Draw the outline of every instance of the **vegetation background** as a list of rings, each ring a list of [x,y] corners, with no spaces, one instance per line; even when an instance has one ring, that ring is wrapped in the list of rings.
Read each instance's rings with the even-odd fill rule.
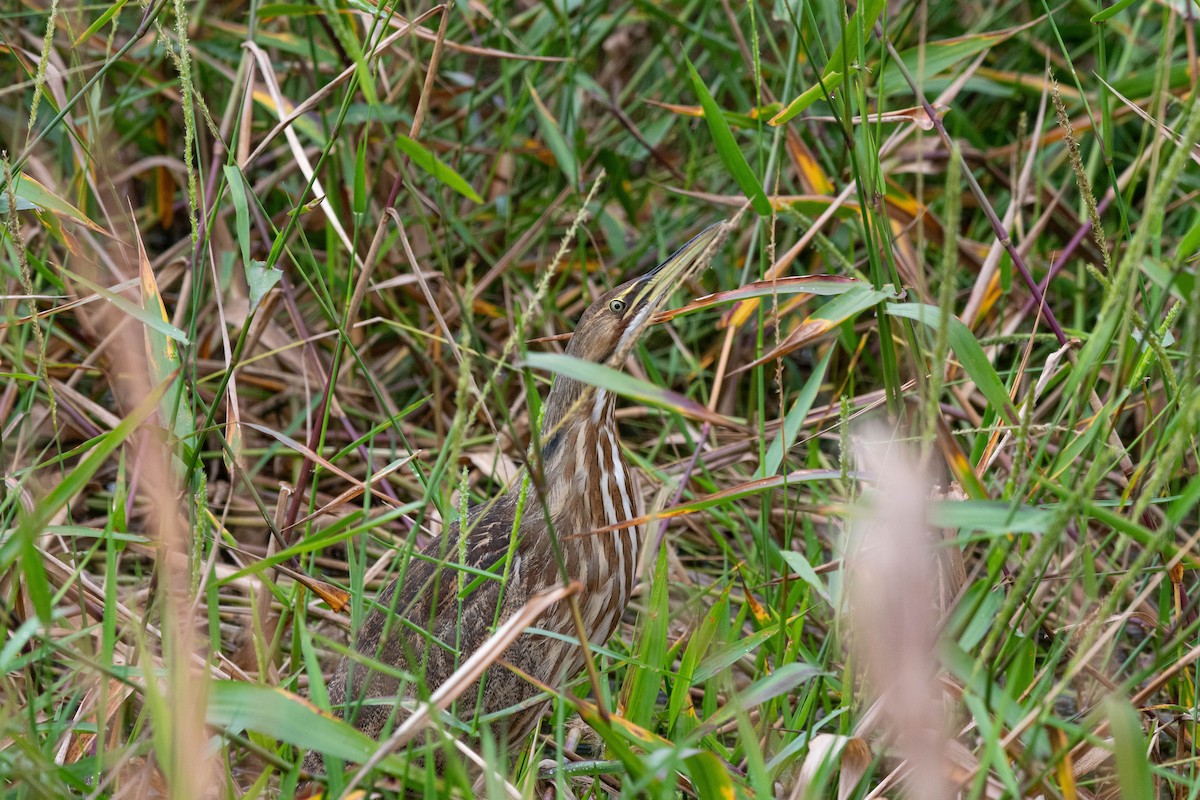
[[[557,699],[539,737],[509,763],[483,745],[488,796],[1194,798],[1200,795],[1195,738],[1200,395],[1198,4],[1190,0],[1096,2],[558,2],[418,4],[21,0],[0,11],[1,242],[0,401],[4,488],[0,502],[0,793],[5,797],[290,797],[304,747],[362,762],[375,746],[298,699],[321,696],[321,676],[412,543],[515,478],[549,371],[534,367],[597,293],[660,259],[708,223],[737,217],[712,265],[675,302],[719,292],[648,337],[630,361],[620,417],[627,455],[642,469],[657,547],[620,634],[598,652],[602,697],[582,682]],[[471,793],[471,778],[452,768],[444,784],[415,769],[414,791]],[[396,756],[353,781],[393,791],[406,765]],[[352,785],[333,774],[331,797]]]

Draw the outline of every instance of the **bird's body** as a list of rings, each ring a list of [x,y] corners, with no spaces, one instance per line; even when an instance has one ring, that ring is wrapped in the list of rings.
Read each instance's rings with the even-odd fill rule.
[[[504,495],[469,508],[464,526],[459,520],[410,560],[401,577],[384,589],[360,630],[355,645],[362,659],[344,660],[327,688],[331,707],[373,738],[408,715],[393,701],[379,702],[379,698],[416,698],[436,689],[504,622],[536,594],[572,580],[580,584],[578,603],[589,642],[602,645],[615,631],[633,592],[642,537],[637,526],[616,527],[643,514],[637,479],[620,451],[612,394],[559,375],[546,400],[541,429],[540,480],[527,488],[523,504],[520,478]],[[526,630],[456,703],[455,712],[464,722],[495,714],[487,726],[503,746],[516,746],[533,730],[547,702],[531,700],[542,691],[522,674],[552,688],[575,676],[583,665],[582,647],[565,639]],[[719,225],[702,233],[650,274],[626,283],[602,296],[583,314],[566,352],[597,363],[623,360],[661,302],[716,238]],[[569,605],[560,601],[538,618],[536,627],[572,638],[578,636]],[[322,771],[321,754],[310,752],[304,764],[309,773]],[[420,684],[366,666],[373,661],[415,678]],[[563,561],[561,569],[555,554],[555,540]]]
[[[382,609],[395,609],[400,620],[378,609],[369,613],[359,633],[355,648],[364,656],[425,679],[425,690],[432,691],[487,639],[496,624],[511,616],[536,594],[562,584],[541,507],[530,496],[520,522],[507,580],[484,580],[460,602],[459,595],[482,569],[500,575],[508,552],[519,494],[515,489],[492,502],[470,507],[465,538],[457,521],[410,562],[402,583],[393,581],[375,600]],[[632,527],[568,542],[561,550],[568,575],[581,582],[580,605],[585,619],[596,620],[589,641],[602,645],[614,632],[633,588],[640,535],[638,528]],[[500,659],[546,685],[555,685],[565,676],[574,676],[582,666],[582,649],[561,639],[526,633],[510,646]],[[478,682],[460,696],[455,710],[460,719],[471,720],[477,709],[481,716],[512,708],[538,694],[538,688],[499,663],[485,672],[481,706]],[[627,488],[631,513],[600,523],[590,523],[591,514],[577,514],[577,503],[558,509],[551,489],[549,503],[557,534],[582,533],[638,516],[641,506],[635,478]],[[418,686],[359,664],[349,694],[372,698],[417,695]],[[505,743],[518,743],[532,730],[545,707],[540,703],[501,717],[491,724],[492,733]],[[352,716],[355,726],[371,737],[380,736],[394,707],[366,702]],[[539,628],[575,637],[569,606],[560,602],[538,621]],[[347,700],[348,663],[344,663],[327,688],[333,709]],[[627,476],[633,476],[616,449],[616,463]],[[605,506],[602,494],[588,504]],[[568,435],[582,440],[584,434],[567,430]],[[401,712],[392,720],[394,726],[407,715]],[[390,617],[393,629],[384,633]]]

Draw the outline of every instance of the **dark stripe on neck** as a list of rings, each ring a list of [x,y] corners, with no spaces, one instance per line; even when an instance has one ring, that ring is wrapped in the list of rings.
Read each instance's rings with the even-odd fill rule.
[[[542,451],[542,458],[543,464],[554,456],[561,445],[564,431],[560,427],[560,430],[556,431],[548,441],[543,444]]]

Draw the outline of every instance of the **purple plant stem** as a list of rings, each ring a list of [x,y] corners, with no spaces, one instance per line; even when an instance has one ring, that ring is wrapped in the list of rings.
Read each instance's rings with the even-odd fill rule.
[[[1093,228],[1092,222],[1088,218],[1079,228],[1058,255],[1044,279],[1041,287],[1043,294],[1047,291],[1049,284],[1058,274]],[[1114,195],[1106,195],[1097,207],[1097,214],[1101,215],[1106,212],[1113,199]],[[1026,302],[1021,311],[1022,315],[1027,315],[1033,310],[1035,301],[1031,296]]]
[[[681,475],[671,502],[670,507],[676,506],[680,503],[685,488],[689,481],[691,476],[697,465],[700,455],[711,432],[711,423],[704,422],[697,440],[697,444],[689,461]],[[670,523],[670,518],[663,518],[659,524],[652,547],[650,552],[656,552],[660,546]]]
[[[1052,311],[1045,302],[1044,294],[1033,277],[1011,238],[960,152],[959,157],[963,167],[962,173],[977,201],[987,217],[996,235],[1031,292],[1033,302],[1042,308],[1042,315],[1061,345],[1065,345],[1068,339]],[[876,24],[874,32],[886,48],[922,106],[947,148],[953,150],[953,143],[948,134],[941,119],[918,86],[916,82],[892,44],[884,35],[881,28]]]

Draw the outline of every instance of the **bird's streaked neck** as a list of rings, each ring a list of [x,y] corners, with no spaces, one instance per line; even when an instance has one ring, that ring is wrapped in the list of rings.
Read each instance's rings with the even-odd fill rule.
[[[611,392],[585,384],[577,380],[557,375],[546,400],[541,430],[543,463],[548,469],[550,460],[563,457],[561,444],[567,437],[568,429],[577,429],[581,424],[597,429],[614,427],[614,398]],[[634,341],[643,331],[650,316],[657,306],[657,302],[646,302],[632,318],[624,323],[624,330],[608,352],[598,357],[594,353],[589,357],[575,350],[576,340],[568,346],[567,354],[609,366],[614,353],[627,355]],[[574,405],[583,397],[580,407]],[[567,415],[573,415],[572,419],[566,419]]]
[[[540,432],[542,449],[541,454],[545,474],[563,474],[557,469],[561,459],[575,457],[574,449],[563,444],[574,438],[582,427],[604,428],[614,426],[614,399],[611,393],[603,389],[595,388],[574,379],[557,375],[546,400]]]
[[[550,518],[572,530],[581,526],[588,529],[617,521],[615,498],[621,498],[621,508],[631,505],[632,493],[622,484],[612,489],[611,474],[626,475],[627,469],[619,447],[614,412],[614,396],[609,392],[558,374],[547,398],[541,431],[541,467],[545,480],[545,500]]]

